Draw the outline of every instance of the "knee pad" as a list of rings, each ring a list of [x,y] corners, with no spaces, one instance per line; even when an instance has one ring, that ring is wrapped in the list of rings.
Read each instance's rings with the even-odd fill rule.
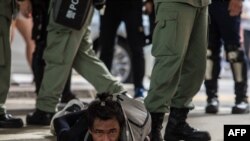
[[[214,55],[212,51],[213,50],[207,49],[207,54],[206,67],[205,80],[208,80],[217,79],[220,71],[220,60],[221,60],[220,56]]]
[[[238,46],[232,45],[228,45],[226,48],[226,57],[228,62],[232,63],[239,62],[243,62],[245,59],[245,54],[244,50],[240,49],[240,47]]]
[[[213,64],[212,55],[212,51],[209,49],[207,49],[207,53],[206,68],[205,79],[207,80],[211,80],[212,78],[212,73],[214,62]]]
[[[227,60],[231,65],[232,70],[233,72],[234,78],[236,82],[242,82],[246,80],[247,74],[247,68],[245,52],[244,51],[239,48],[241,47],[230,45],[227,49]]]

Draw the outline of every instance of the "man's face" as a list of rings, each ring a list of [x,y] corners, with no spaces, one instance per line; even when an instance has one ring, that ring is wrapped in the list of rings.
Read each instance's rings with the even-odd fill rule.
[[[118,141],[119,139],[120,131],[120,127],[118,122],[115,118],[107,120],[102,120],[98,118],[94,120],[93,129],[89,131],[91,131],[91,136],[92,134],[93,141]]]

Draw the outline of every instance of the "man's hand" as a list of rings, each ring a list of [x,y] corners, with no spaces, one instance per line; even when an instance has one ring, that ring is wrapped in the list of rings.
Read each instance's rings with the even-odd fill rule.
[[[22,14],[23,15],[26,17],[31,17],[32,7],[30,0],[26,0],[18,2],[20,9],[20,11]]]
[[[238,16],[242,10],[242,3],[243,5],[242,0],[230,0],[228,9],[229,11],[229,15],[232,16]]]

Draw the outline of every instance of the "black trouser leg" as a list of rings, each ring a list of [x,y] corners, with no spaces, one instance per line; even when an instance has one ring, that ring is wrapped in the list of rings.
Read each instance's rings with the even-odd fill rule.
[[[34,75],[34,79],[36,88],[36,93],[38,94],[41,84],[43,76],[45,64],[45,62],[42,58],[45,45],[45,43],[43,42],[39,42],[41,43],[36,43],[36,47],[34,52],[33,54],[32,63],[32,67]]]
[[[128,14],[124,14],[124,18],[126,27],[128,41],[131,52],[132,59],[133,79],[134,87],[137,88],[143,88],[143,80],[145,72],[145,61],[144,56],[143,47],[145,44],[145,37],[143,28],[142,23],[142,11],[141,9],[142,5],[137,4],[139,5],[135,6],[126,13]]]
[[[72,70],[71,70],[67,81],[63,91],[62,93],[61,100],[62,103],[66,103],[71,100],[77,98],[75,96],[71,91],[71,84]]]

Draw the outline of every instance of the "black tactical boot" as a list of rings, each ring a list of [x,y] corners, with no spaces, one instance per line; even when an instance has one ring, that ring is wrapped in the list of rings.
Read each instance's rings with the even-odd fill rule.
[[[249,106],[248,102],[247,97],[243,99],[238,99],[236,98],[235,106],[232,107],[232,114],[246,114],[250,112]]]
[[[29,113],[26,118],[27,125],[50,125],[51,120],[54,114],[54,113],[47,112],[37,109],[36,110],[36,111],[32,113]]]
[[[218,113],[219,107],[219,102],[217,93],[218,87],[218,83],[217,79],[214,79],[210,80],[205,80],[205,84],[204,82],[206,89],[206,93],[208,97],[207,98],[207,105],[205,109],[205,113],[210,113],[214,114]]]
[[[189,109],[185,108],[172,108],[171,107],[170,112],[168,123],[165,130],[165,134],[164,137],[165,141],[177,141],[181,140],[188,141],[207,141],[211,140],[210,134],[208,132],[204,131],[198,131],[198,130],[191,127],[186,122],[187,115],[189,111]]]
[[[151,134],[151,141],[163,141],[162,134],[161,136],[162,125],[164,118],[164,113],[150,113],[152,121]]]
[[[207,99],[207,105],[205,109],[205,112],[208,113],[214,114],[218,113],[219,107],[219,101],[217,97],[215,97]]]
[[[21,118],[15,118],[13,117],[9,114],[8,114],[4,113],[6,114],[1,114],[0,117],[0,128],[18,128],[23,127],[23,122]]]
[[[247,77],[246,77],[243,82],[236,82],[235,85],[235,93],[236,95],[235,100],[235,104],[232,108],[232,114],[246,114],[250,112],[248,101],[247,90]]]

